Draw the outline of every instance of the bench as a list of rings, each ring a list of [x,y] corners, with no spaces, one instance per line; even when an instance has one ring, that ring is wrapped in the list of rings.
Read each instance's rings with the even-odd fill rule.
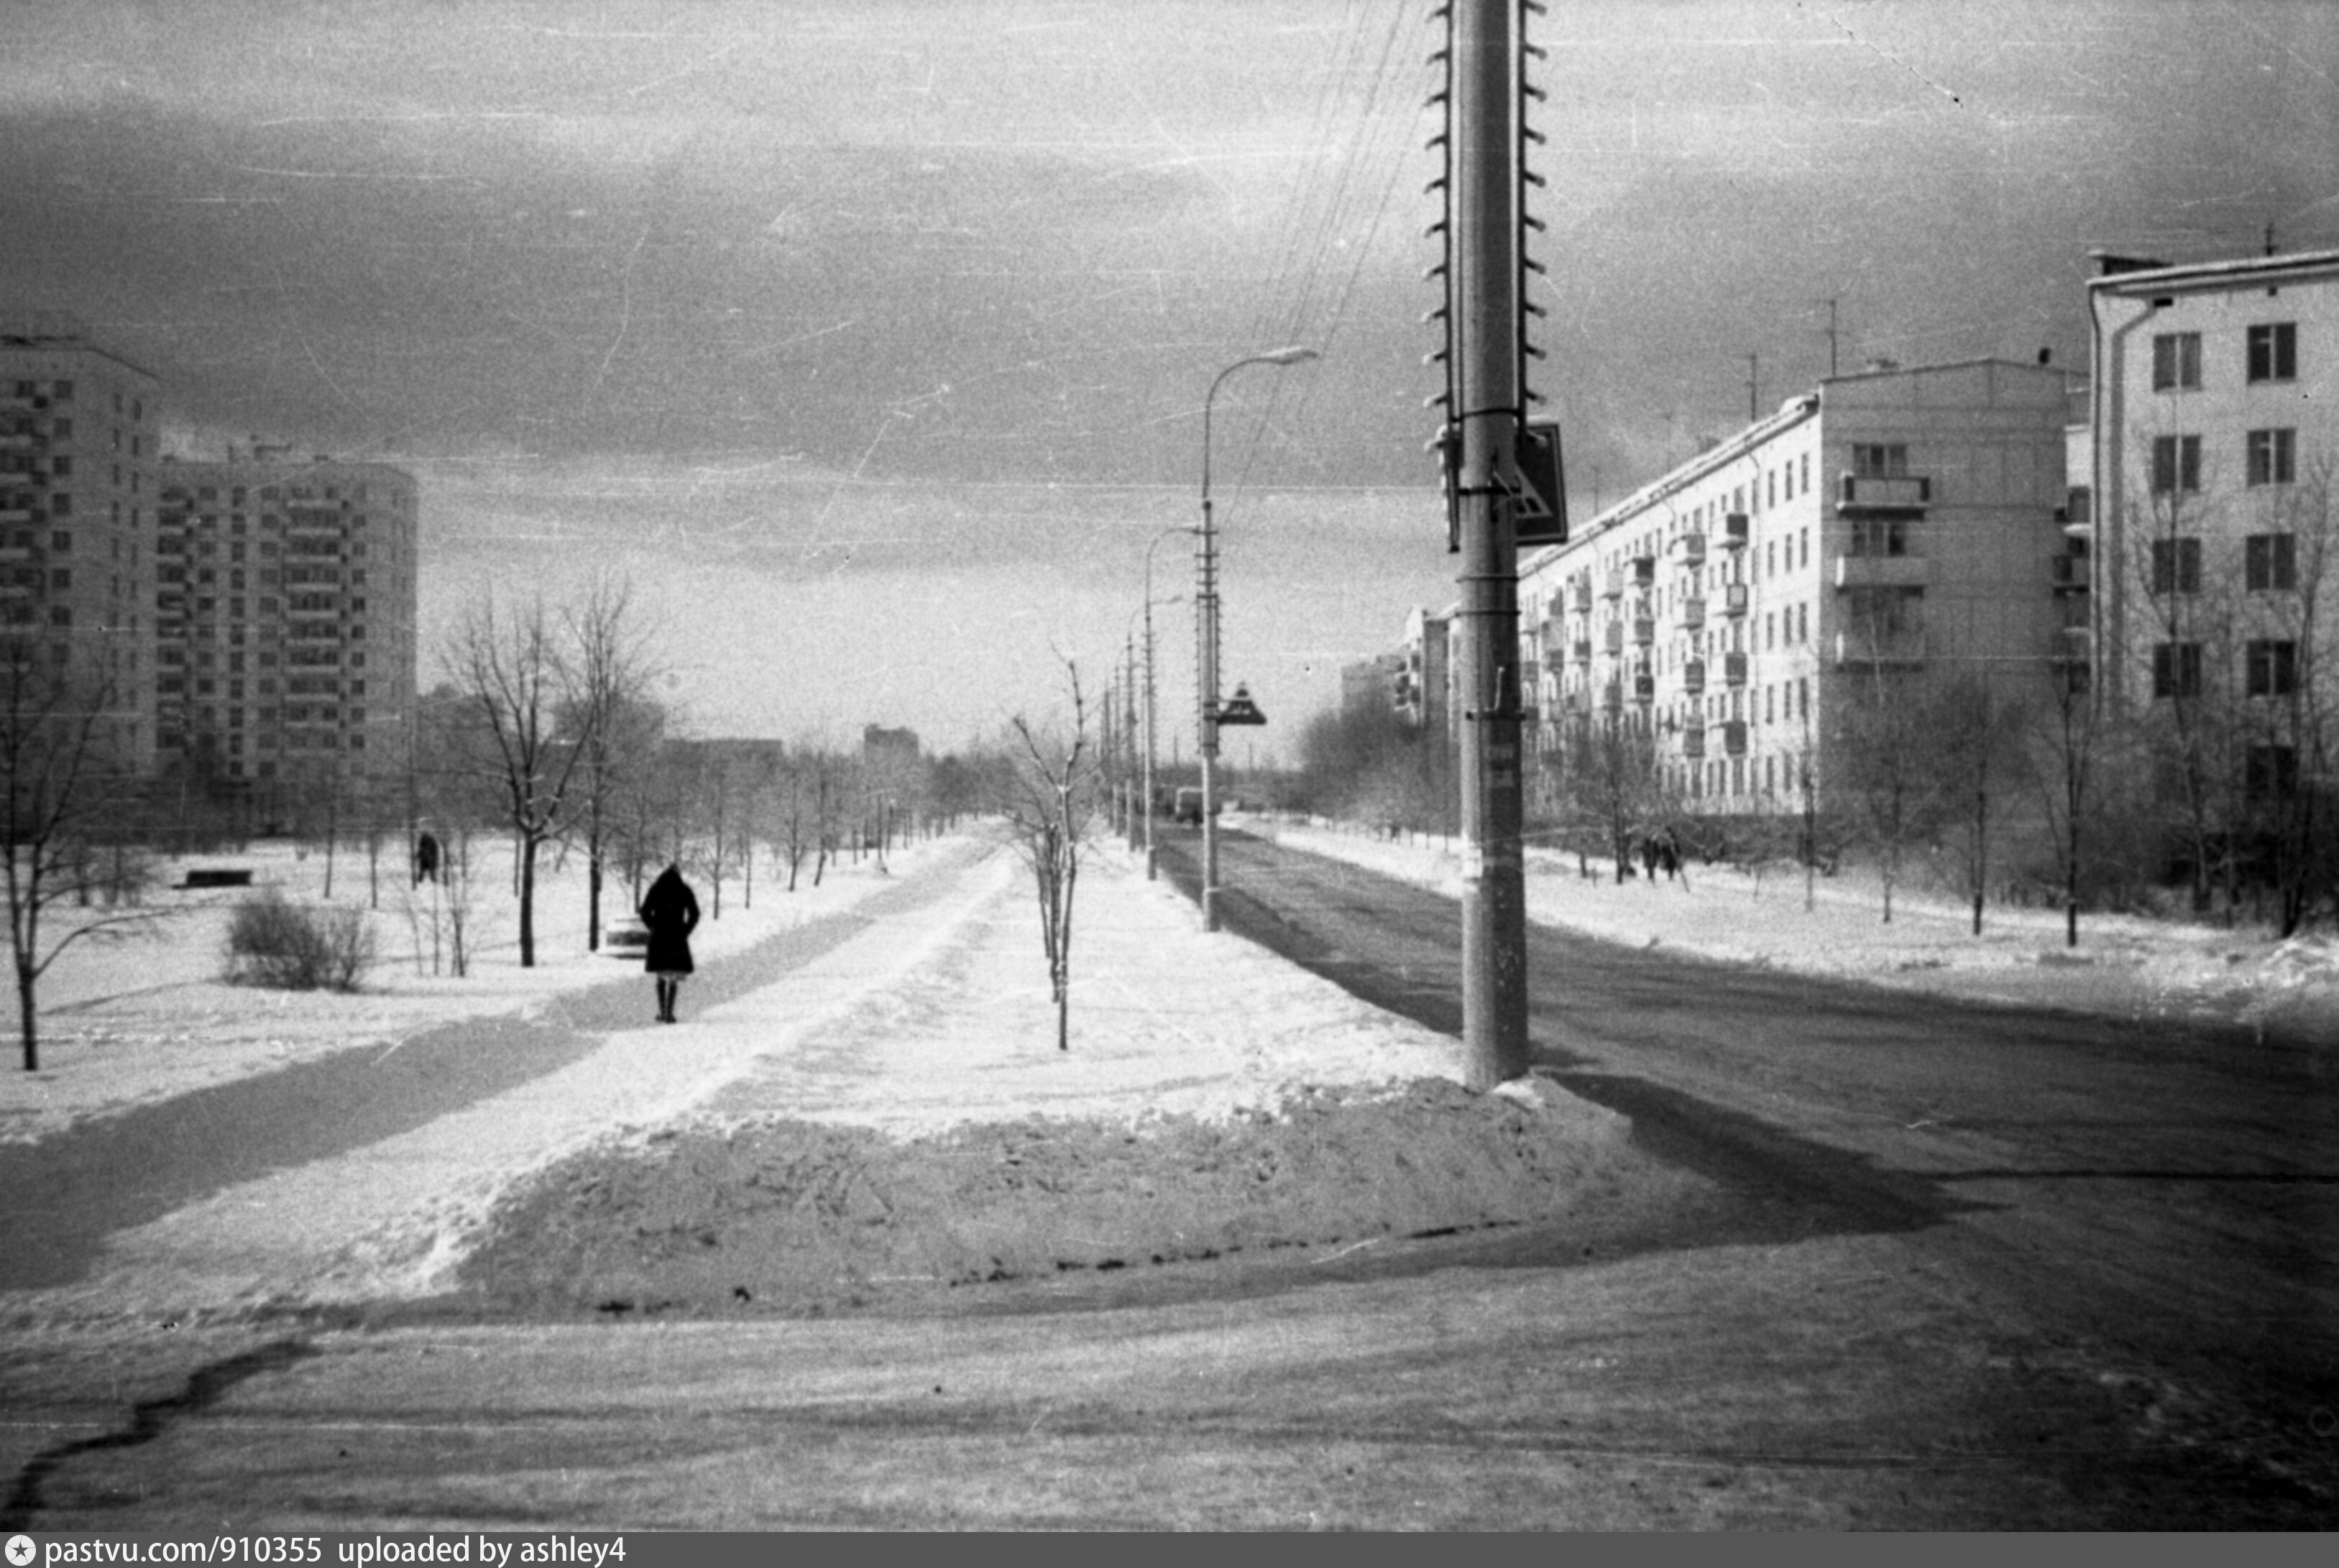
[[[243,887],[252,885],[252,872],[248,868],[190,868],[179,888],[185,890]]]
[[[645,957],[649,933],[639,922],[627,922],[612,925],[603,932],[601,950],[605,955],[616,958],[639,960]]]

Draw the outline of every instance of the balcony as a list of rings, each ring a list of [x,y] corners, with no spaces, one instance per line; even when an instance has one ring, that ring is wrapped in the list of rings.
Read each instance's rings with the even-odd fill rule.
[[[1623,597],[1625,587],[1624,573],[1619,570],[1608,574],[1602,590],[1602,597],[1614,599]]]
[[[1723,655],[1723,674],[1725,685],[1733,688],[1745,686],[1748,680],[1748,655],[1739,652],[1733,652]]]
[[[1587,614],[1592,607],[1593,598],[1592,584],[1588,577],[1579,577],[1569,585],[1565,594],[1568,608],[1577,614]]]
[[[1622,622],[1612,622],[1605,627],[1604,639],[1604,649],[1610,655],[1620,655],[1623,649],[1624,627]]]
[[[1656,578],[1656,557],[1653,555],[1644,555],[1630,558],[1626,564],[1626,581],[1632,587],[1643,591],[1653,588]]]
[[[1633,640],[1638,646],[1646,647],[1653,644],[1656,635],[1656,622],[1653,617],[1641,616],[1634,619],[1632,624]]]
[[[1906,554],[1841,554],[1835,558],[1834,585],[1839,589],[1877,588],[1923,588],[1929,579],[1929,560],[1923,556]]]
[[[1601,705],[1604,713],[1613,716],[1621,713],[1623,705],[1623,693],[1620,682],[1613,680],[1606,683],[1603,688]]]
[[[1679,541],[1682,556],[1682,565],[1687,567],[1702,567],[1707,556],[1706,538],[1702,533],[1693,533],[1682,537]]]
[[[1834,662],[1840,667],[1884,670],[1917,668],[1926,661],[1926,642],[1922,631],[1900,631],[1869,636],[1840,632],[1835,639]]]
[[[2089,559],[2084,556],[2055,555],[2048,558],[2049,578],[2052,590],[2058,594],[2087,593],[2091,587]]]
[[[1643,672],[1634,674],[1632,677],[1633,700],[1637,705],[1647,706],[1655,701],[1656,680],[1653,674]]]
[[[34,515],[31,509],[15,498],[0,504],[0,523],[24,522],[32,520]]]
[[[1723,520],[1722,543],[1726,549],[1738,550],[1746,547],[1751,539],[1751,519],[1749,514],[1733,512],[1726,515]]]
[[[1685,599],[1681,605],[1681,624],[1683,629],[1693,631],[1701,630],[1706,622],[1706,601],[1702,597]]]
[[[1706,754],[1706,733],[1702,726],[1693,725],[1683,729],[1681,734],[1682,755],[1688,760],[1702,760]]]
[[[1748,585],[1742,583],[1732,583],[1724,586],[1724,610],[1726,615],[1732,618],[1742,617],[1748,613],[1750,599],[1750,592]]]
[[[1581,665],[1588,665],[1593,659],[1593,642],[1588,638],[1579,638],[1574,642],[1571,647],[1571,658],[1574,663]]]
[[[1720,726],[1722,732],[1722,748],[1725,754],[1732,757],[1742,757],[1746,754],[1748,746],[1748,725],[1744,721],[1733,720],[1725,722]]]
[[[1691,660],[1683,666],[1682,673],[1683,691],[1687,695],[1695,696],[1702,695],[1706,687],[1706,666],[1704,660]]]
[[[1837,510],[1840,515],[1860,513],[1920,513],[1929,505],[1929,478],[1925,476],[1863,477],[1847,473],[1841,475]]]

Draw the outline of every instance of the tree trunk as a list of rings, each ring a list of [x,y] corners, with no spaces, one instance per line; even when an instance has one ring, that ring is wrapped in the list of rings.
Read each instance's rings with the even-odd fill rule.
[[[35,978],[21,962],[17,965],[17,980],[23,1046],[22,1058],[24,1071],[32,1072],[38,1070],[37,1027],[35,996]]]
[[[533,921],[533,898],[536,878],[536,860],[539,841],[533,833],[523,837],[518,870],[519,891],[518,932],[521,968],[532,968],[535,962],[535,937]]]
[[[588,848],[587,862],[588,885],[587,952],[597,952],[600,947],[601,929],[601,902],[605,879],[604,862],[600,849],[597,843]]]

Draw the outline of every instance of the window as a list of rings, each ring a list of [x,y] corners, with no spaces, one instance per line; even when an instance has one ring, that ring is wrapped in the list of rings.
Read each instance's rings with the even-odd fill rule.
[[[2274,380],[2291,380],[2296,378],[2296,329],[2295,321],[2251,325],[2247,330],[2247,380],[2252,383]]]
[[[2245,540],[2245,587],[2249,592],[2293,591],[2296,587],[2295,537],[2286,532],[2250,535]]]
[[[2196,643],[2165,643],[2155,646],[2153,652],[2154,695],[2156,699],[2197,697],[2201,691],[2201,646]]]
[[[58,529],[52,531],[51,541],[51,548],[55,554],[71,554],[73,536],[70,530]]]
[[[2152,490],[2156,494],[2167,494],[2178,491],[2197,491],[2200,488],[2199,478],[2200,438],[2196,436],[2166,436],[2154,438],[2152,451]]]
[[[2246,694],[2251,696],[2277,696],[2292,695],[2296,689],[2296,644],[2289,640],[2250,640],[2245,646]]]
[[[1861,518],[1852,524],[1848,544],[1848,554],[1858,557],[1899,557],[1907,553],[1906,520],[1895,518]]]
[[[2201,385],[2200,362],[2201,336],[2198,332],[2158,334],[2153,340],[2153,390],[2198,390]]]
[[[2251,429],[2246,438],[2246,484],[2252,487],[2295,482],[2295,429]]]
[[[2250,747],[2245,757],[2245,795],[2253,800],[2288,797],[2295,794],[2297,784],[2296,753],[2293,747],[2281,745],[2263,745]]]
[[[1856,444],[1853,448],[1853,471],[1856,478],[1906,478],[1908,468],[1908,454],[1905,443],[1888,444]]]

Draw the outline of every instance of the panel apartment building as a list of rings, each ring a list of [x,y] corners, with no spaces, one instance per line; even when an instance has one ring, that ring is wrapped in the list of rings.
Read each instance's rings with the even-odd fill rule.
[[[1569,541],[1521,561],[1522,689],[1536,694],[1538,750],[1607,724],[1650,738],[1662,780],[1702,811],[1721,814],[1801,810],[1806,758],[1825,790],[1827,741],[1838,704],[1879,696],[1946,672],[1999,672],[2007,680],[2043,680],[2072,644],[2063,628],[2084,609],[2086,544],[2066,533],[2068,377],[2045,364],[1982,360],[1905,369],[1887,364],[1832,378],[1594,517]]]
[[[178,763],[250,796],[265,820],[331,786],[347,806],[397,787],[406,770],[417,681],[417,488],[411,475],[388,465],[294,455],[288,448],[256,444],[221,461],[171,459],[163,463],[155,542],[155,747],[162,764]]]
[[[35,660],[102,685],[120,716],[113,732],[123,766],[142,774],[153,764],[152,684],[149,543],[157,507],[158,381],[153,374],[89,341],[70,325],[28,318],[0,318],[0,634]]]
[[[2339,457],[2339,251],[2327,250],[2183,265],[2107,256],[2087,288],[2092,330],[2092,524],[2097,547],[2093,643],[2105,692],[2136,713],[2197,697],[2249,718],[2258,741],[2241,759],[2250,792],[2296,778],[2302,764],[2282,711],[2304,682],[2334,679],[2306,642],[2330,613],[2316,603],[2339,594],[2339,520],[2331,513]]]

